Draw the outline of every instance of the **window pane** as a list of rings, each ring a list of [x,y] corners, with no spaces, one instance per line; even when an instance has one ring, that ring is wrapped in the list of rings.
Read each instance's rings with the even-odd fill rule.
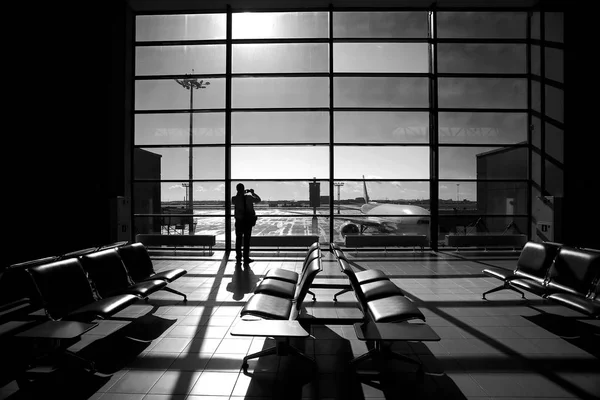
[[[541,50],[539,46],[533,45],[531,47],[531,73],[536,75],[541,76]]]
[[[136,47],[136,75],[173,75],[194,73],[195,74],[202,74],[225,73],[225,45],[203,45],[201,46],[152,46]]]
[[[526,73],[526,45],[516,44],[466,44],[440,43],[438,46],[438,71],[441,73]]]
[[[241,181],[236,180],[231,183],[231,192],[233,197],[237,194],[236,184],[243,183],[246,189],[252,188],[257,195],[261,197],[261,201],[255,205],[256,213],[261,216],[272,215],[283,215],[288,214],[301,215],[303,214],[313,216],[313,208],[310,203],[310,184],[314,183],[313,179],[304,181],[262,181],[258,182],[248,181]],[[328,181],[320,181],[316,181],[321,205],[316,208],[317,214],[329,215],[329,186]],[[235,209],[232,204],[232,211]]]
[[[140,15],[136,16],[136,41],[159,41],[182,40],[194,40],[225,39],[226,35],[226,15],[222,13],[220,14],[156,15]]]
[[[564,74],[563,53],[563,49],[557,49],[546,47],[545,50],[545,74],[547,78],[560,82],[564,82]]]
[[[344,146],[334,148],[334,172],[336,179],[359,179],[364,176],[368,179],[429,179],[429,147],[396,147]]]
[[[313,77],[311,78],[236,78],[232,79],[232,106],[235,108],[276,108],[299,107],[329,107],[329,79],[325,77]]]
[[[225,179],[225,152],[224,147],[202,147],[202,148],[193,148],[193,179]]]
[[[437,18],[438,38],[517,38],[519,39],[526,38],[526,12],[437,12]]]
[[[232,143],[236,144],[245,143],[329,143],[329,112],[232,112]]]
[[[334,101],[335,107],[429,107],[428,95],[429,87],[427,78],[405,78],[383,77],[363,77],[359,78],[351,77],[338,77],[334,79]]]
[[[440,215],[439,221],[440,243],[441,246],[447,246],[447,235],[474,235],[497,234],[527,234],[527,217],[521,217],[506,216],[498,217],[484,217],[464,215]]]
[[[531,101],[532,109],[536,111],[541,112],[541,86],[540,82],[533,80],[531,80]]]
[[[439,150],[439,175],[440,179],[527,179],[527,148],[523,148],[464,147],[443,147],[441,146]]]
[[[532,144],[539,149],[543,148],[542,147],[541,142],[541,130],[542,128],[540,119],[534,116],[532,116],[532,123],[533,127],[532,134]]]
[[[545,85],[545,111],[546,115],[560,122],[563,122],[564,116],[564,93],[562,89],[559,89],[549,85]]]
[[[446,143],[491,144],[511,144],[527,141],[527,113],[475,113],[439,112],[439,143]]]
[[[334,121],[335,143],[355,143],[359,142],[378,143],[429,143],[429,114],[426,112],[344,112],[338,111],[334,113]]]
[[[560,162],[563,162],[564,156],[564,134],[563,130],[557,127],[550,123],[545,123],[545,149],[546,153],[554,158]]]
[[[542,182],[541,177],[541,157],[536,151],[532,151],[532,180],[540,186]]]
[[[484,78],[439,78],[439,107],[458,108],[526,108],[527,104],[526,90],[528,82],[524,79]]]
[[[134,213],[139,214],[158,214],[162,213],[179,214],[185,214],[189,213],[189,189],[186,182],[135,182],[133,185],[135,202],[134,207]],[[193,192],[194,214],[206,215],[214,214],[225,215],[224,204],[225,197],[224,182],[192,182]]]
[[[401,208],[403,205],[423,207],[423,210],[416,209],[412,210],[415,215],[429,215],[430,189],[429,182],[425,181],[421,182],[407,181],[375,181],[369,180],[365,182],[361,181],[336,181],[336,183],[341,184],[339,191],[340,196],[337,195],[337,187],[334,196],[335,213],[350,215],[362,215],[366,213],[373,214],[404,214],[409,213]],[[370,210],[360,208],[366,203],[364,185],[366,185],[367,191],[366,195],[370,202],[395,205],[393,207]]]
[[[233,39],[257,39],[280,38],[327,38],[329,35],[328,12],[295,12],[279,13],[261,12],[259,13],[233,13],[232,18],[232,35]]]
[[[135,115],[135,140],[134,144],[139,145],[187,144],[189,144],[190,120],[189,122],[190,114],[141,114]],[[225,117],[224,113],[195,113],[193,116],[193,144],[223,144],[225,140]]]
[[[137,80],[135,83],[135,110],[142,110],[190,109],[190,90],[186,89],[174,80]],[[225,104],[225,79],[210,79],[208,80],[202,80],[204,86],[207,82],[211,83],[205,89],[193,89],[193,103],[194,109],[207,109],[224,108]]]
[[[472,211],[476,210],[477,194],[477,182],[453,182],[445,181],[439,183],[439,203],[438,207],[440,211],[459,210],[467,210]]]
[[[334,43],[333,52],[334,50],[334,72],[364,72],[423,73],[429,72],[429,45],[426,43]]]
[[[545,188],[549,195],[553,196],[562,197],[564,196],[563,179],[563,172],[562,168],[552,162],[547,160],[545,164]]]
[[[445,182],[439,183],[439,209],[445,213],[452,211],[459,213],[467,211],[476,214],[527,214],[527,182]]]
[[[253,179],[314,179],[326,179],[329,175],[329,150],[327,146],[268,146],[264,147],[252,146],[245,147],[241,146],[235,146],[231,148],[232,166],[232,179],[236,180]]]
[[[545,40],[548,41],[558,42],[562,43],[564,39],[563,13],[559,12],[545,12]]]
[[[428,35],[428,16],[426,12],[333,12],[333,38],[426,38]]]
[[[533,12],[532,14],[530,26],[531,28],[531,38],[534,39],[540,39],[540,31],[541,33],[540,24],[540,12]]]
[[[232,73],[281,73],[304,72],[329,72],[329,51],[328,44],[234,44],[232,51]]]
[[[164,148],[136,149],[134,156],[134,179],[189,180],[189,148],[181,147],[183,148]],[[224,179],[224,149],[221,147],[210,147],[208,148],[195,148],[193,151],[193,179]]]

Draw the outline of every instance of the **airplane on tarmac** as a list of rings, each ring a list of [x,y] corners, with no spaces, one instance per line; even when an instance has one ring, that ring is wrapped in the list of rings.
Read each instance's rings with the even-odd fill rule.
[[[363,174],[363,188],[365,204],[362,205],[360,209],[362,214],[367,217],[361,217],[345,216],[346,222],[342,225],[340,232],[343,238],[349,234],[361,234],[370,228],[374,229],[381,233],[408,234],[423,234],[429,237],[430,218],[429,218],[430,212],[422,207],[413,205],[385,204],[370,201],[368,193],[365,179]]]

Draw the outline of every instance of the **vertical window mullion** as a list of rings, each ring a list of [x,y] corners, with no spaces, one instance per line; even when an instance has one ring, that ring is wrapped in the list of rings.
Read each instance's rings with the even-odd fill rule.
[[[230,252],[231,248],[231,160],[231,139],[232,135],[231,126],[231,110],[232,88],[232,15],[231,6],[227,4],[226,19],[226,62],[225,95],[225,250]]]
[[[430,71],[431,75],[430,79],[429,116],[430,165],[430,246],[434,252],[438,250],[439,200],[439,155],[438,120],[438,106],[437,49],[437,32],[436,28],[437,20],[437,11],[433,7],[429,14],[429,30],[428,34],[430,39],[429,43]]]
[[[333,100],[334,93],[333,66],[333,7],[330,3],[329,10],[329,39],[328,43],[329,49],[329,179],[329,211],[330,233],[329,242],[334,243],[334,178],[335,180],[334,171],[334,114],[333,109],[334,105]]]

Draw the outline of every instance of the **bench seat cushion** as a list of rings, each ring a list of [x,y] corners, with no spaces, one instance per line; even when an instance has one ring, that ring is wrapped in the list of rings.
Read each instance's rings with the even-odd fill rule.
[[[101,299],[81,307],[71,312],[61,319],[82,322],[89,322],[99,317],[104,319],[108,318],[129,306],[137,301],[139,298],[131,294],[124,294],[122,295],[114,296]]]
[[[503,268],[497,267],[491,267],[484,269],[482,272],[487,275],[491,276],[500,280],[506,281],[507,280],[515,277],[514,272],[513,270],[508,270]]]
[[[380,280],[360,285],[360,289],[363,293],[366,301],[376,300],[385,297],[396,295],[404,296],[404,292],[397,286],[389,280]]]
[[[293,303],[291,299],[263,294],[261,293],[252,295],[241,311],[241,316],[249,315],[256,316],[268,319],[287,320],[290,316]]]
[[[174,269],[162,271],[150,276],[143,280],[155,280],[157,279],[161,280],[165,280],[170,283],[171,282],[186,274],[187,274],[187,270],[179,268],[178,269]]]
[[[362,285],[363,284],[371,282],[378,280],[385,280],[389,279],[383,271],[379,270],[366,270],[360,271],[355,273],[358,283]]]
[[[299,275],[297,272],[289,270],[282,268],[273,268],[266,272],[265,278],[277,279],[289,282],[296,284],[298,281]]]
[[[577,295],[570,293],[553,293],[548,296],[548,300],[549,299],[559,302],[565,306],[593,317],[597,318],[600,314],[600,302],[586,298],[582,296]]]
[[[277,279],[268,278],[261,281],[254,291],[254,293],[261,293],[289,299],[293,299],[296,289],[296,284],[288,282]]]
[[[420,319],[425,321],[425,317],[419,309],[406,297],[399,295],[395,295],[367,302],[368,310],[370,315],[374,322],[398,322],[416,319]]]
[[[167,281],[163,280],[150,280],[146,281],[140,282],[131,286],[127,288],[124,292],[125,293],[136,295],[143,297],[147,297],[151,294],[163,288],[167,285]]]
[[[544,285],[532,279],[527,279],[520,278],[516,279],[509,280],[510,285],[516,288],[528,291],[542,297],[548,294],[548,288]]]

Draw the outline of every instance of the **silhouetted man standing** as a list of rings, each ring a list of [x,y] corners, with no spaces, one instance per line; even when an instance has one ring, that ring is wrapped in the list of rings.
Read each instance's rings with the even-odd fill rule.
[[[255,194],[253,189],[245,190],[245,187],[241,182],[236,185],[237,195],[232,197],[232,203],[235,207],[234,215],[235,219],[236,247],[236,259],[238,263],[241,262],[243,257],[244,264],[248,264],[254,261],[249,256],[252,227],[255,225],[257,219],[254,207],[254,203],[260,202],[261,198]]]

